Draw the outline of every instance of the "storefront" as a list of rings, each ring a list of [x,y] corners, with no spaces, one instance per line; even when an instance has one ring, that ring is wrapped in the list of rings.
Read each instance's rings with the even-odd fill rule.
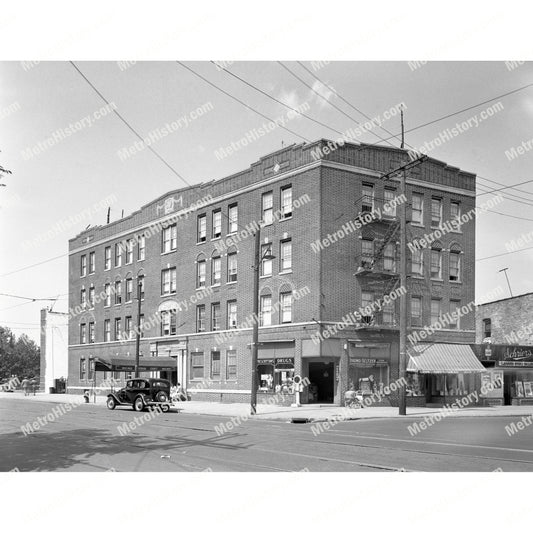
[[[476,405],[479,401],[479,395],[474,394],[481,389],[482,377],[485,369],[470,346],[465,344],[425,343],[420,343],[408,348],[407,384],[406,389],[408,398],[417,398],[423,400],[422,404],[450,404],[458,400],[468,398],[471,404]]]
[[[383,393],[384,388],[388,386],[390,381],[391,351],[391,343],[372,343],[357,341],[349,341],[349,348],[348,371],[348,390],[359,390],[365,395],[377,393]]]
[[[295,373],[295,359],[294,355],[295,345],[295,341],[281,341],[279,342],[265,342],[260,345],[258,351],[257,377],[258,389],[258,394],[264,395],[262,401],[269,401],[269,397],[276,396],[275,401],[283,405],[294,402],[293,380]]]
[[[503,376],[502,400],[504,405],[524,405],[533,404],[533,346],[495,345],[487,344],[478,346],[478,355],[483,365],[488,372],[500,372]]]

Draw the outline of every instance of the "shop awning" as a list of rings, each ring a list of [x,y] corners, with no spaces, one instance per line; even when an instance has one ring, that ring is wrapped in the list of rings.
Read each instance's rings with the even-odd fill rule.
[[[435,374],[471,373],[484,372],[485,369],[469,345],[457,344],[433,343],[421,343],[408,348],[409,360],[407,368],[407,372],[413,372]]]
[[[127,357],[111,356],[109,357],[96,357],[94,360],[96,371],[133,371],[135,366],[135,357]],[[177,364],[176,359],[169,357],[139,357],[139,371],[176,370]]]

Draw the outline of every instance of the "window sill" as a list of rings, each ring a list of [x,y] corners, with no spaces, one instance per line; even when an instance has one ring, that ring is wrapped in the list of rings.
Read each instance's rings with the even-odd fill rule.
[[[233,231],[233,232],[226,233],[228,234],[225,236],[230,237],[236,235],[238,232],[237,231]]]
[[[294,273],[293,272],[291,268],[290,270],[281,271],[280,270],[279,275],[285,275]]]
[[[411,221],[413,222],[409,223],[411,224],[411,226],[423,228],[425,227],[424,224],[416,222]]]
[[[211,238],[211,242],[214,241],[221,240],[222,236],[221,235],[217,237],[213,237]]]
[[[290,215],[289,216],[280,218],[279,221],[281,222],[285,221],[290,220],[293,218],[292,214]]]
[[[445,281],[441,278],[430,277],[430,281],[442,283]]]
[[[171,254],[172,253],[177,251],[177,247],[176,249],[172,249],[168,251],[163,252],[162,251],[160,255],[162,256]]]
[[[221,286],[221,283],[216,283],[214,284],[213,284],[209,287],[212,288],[217,288]]]
[[[237,282],[237,280],[233,281],[230,281],[226,282],[226,285],[235,285]]]
[[[205,240],[201,241],[197,241],[196,244],[197,245],[205,244],[207,241]]]
[[[270,275],[262,275],[261,274],[260,279],[264,279],[271,278],[272,276],[272,274],[268,274]]]
[[[176,291],[172,291],[168,293],[163,293],[160,295],[161,297],[172,296],[176,295]]]
[[[448,281],[452,284],[462,284],[462,281],[460,280],[450,280]]]
[[[197,291],[204,290],[208,287],[205,285],[197,287],[196,288],[195,290]]]

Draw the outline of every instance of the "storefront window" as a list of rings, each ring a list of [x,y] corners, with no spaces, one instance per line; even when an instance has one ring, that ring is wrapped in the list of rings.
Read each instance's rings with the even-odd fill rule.
[[[258,378],[258,390],[267,392],[269,391],[273,391],[274,387],[274,363],[268,363],[263,361],[257,366]]]
[[[406,379],[407,383],[406,388],[406,396],[425,396],[425,375],[416,373],[407,373]]]
[[[273,359],[266,359],[260,360],[257,368],[258,376],[258,390],[265,392],[290,393],[294,392],[292,388],[294,375],[294,358],[277,358]]]
[[[357,390],[361,391],[365,394],[381,393],[385,387],[389,385],[389,345],[375,345],[371,346],[357,346],[350,355],[349,368],[349,388],[352,390]]]
[[[459,374],[446,374],[432,375],[430,380],[431,384],[431,396],[464,396],[476,391],[476,383],[475,374],[457,373]]]

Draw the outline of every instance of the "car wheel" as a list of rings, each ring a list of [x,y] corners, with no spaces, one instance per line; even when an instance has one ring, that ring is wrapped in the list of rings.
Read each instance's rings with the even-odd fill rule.
[[[170,401],[169,400],[168,394],[164,391],[159,391],[156,395],[155,399],[156,399],[157,402],[162,402],[160,403],[166,402]]]
[[[170,409],[171,408],[167,405],[163,405],[161,408],[162,412],[166,412],[165,413],[169,411]]]
[[[143,410],[145,406],[144,407],[144,402],[142,398],[140,396],[136,398],[133,405],[134,410],[139,412]]]
[[[108,409],[113,410],[114,410],[116,406],[116,402],[114,398],[111,395],[107,400],[107,405]]]

